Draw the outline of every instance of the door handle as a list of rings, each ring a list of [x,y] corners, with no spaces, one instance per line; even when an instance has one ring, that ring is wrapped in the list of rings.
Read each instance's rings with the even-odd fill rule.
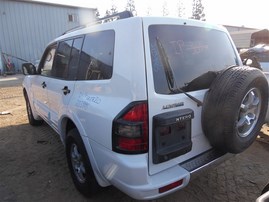
[[[71,92],[68,88],[68,86],[65,86],[62,90],[64,95],[66,95],[70,93]]]
[[[41,84],[42,88],[46,88],[47,86],[45,82],[44,82]]]

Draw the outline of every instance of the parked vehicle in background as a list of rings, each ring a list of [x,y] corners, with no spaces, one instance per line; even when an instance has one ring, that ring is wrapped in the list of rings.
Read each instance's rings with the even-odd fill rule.
[[[240,51],[240,56],[243,62],[243,63],[248,64],[251,66],[256,67],[262,69],[262,71],[267,72],[269,72],[269,45],[264,44],[260,44],[248,49],[244,49]]]
[[[113,185],[132,197],[138,199],[151,199],[158,198],[185,187],[194,175],[207,168],[214,166],[237,153],[242,152],[252,144],[264,122],[268,101],[268,84],[265,76],[259,69],[243,66],[235,47],[226,29],[204,22],[186,19],[159,17],[131,17],[130,13],[124,12],[102,19],[95,24],[66,33],[49,44],[44,53],[37,71],[34,66],[29,65],[23,69],[26,76],[22,85],[30,124],[36,126],[45,121],[58,133],[65,147],[68,164],[74,184],[81,193],[87,196],[94,194],[100,187]]]

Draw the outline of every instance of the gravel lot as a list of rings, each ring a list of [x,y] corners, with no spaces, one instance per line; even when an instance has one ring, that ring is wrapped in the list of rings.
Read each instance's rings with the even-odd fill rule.
[[[92,198],[87,199],[77,192],[72,182],[67,166],[64,149],[56,133],[45,124],[39,127],[33,127],[28,124],[24,98],[23,99],[21,83],[23,76],[16,76],[0,77],[0,113],[4,113],[0,117],[0,201],[79,201],[135,201],[123,193],[112,186],[107,188]],[[197,178],[190,183],[187,188],[165,197],[154,201],[230,201],[240,201],[244,202],[253,201],[258,197],[263,187],[269,180],[269,165],[268,161],[269,157],[269,128],[264,126],[257,141],[247,150]]]

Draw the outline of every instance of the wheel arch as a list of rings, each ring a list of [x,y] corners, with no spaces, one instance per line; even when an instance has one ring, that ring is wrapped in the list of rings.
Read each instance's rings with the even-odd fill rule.
[[[25,86],[23,89],[23,94],[25,98],[27,96],[27,92]]]
[[[63,117],[61,121],[60,130],[60,136],[62,141],[65,147],[66,145],[66,141],[67,135],[70,130],[74,128],[77,128],[78,132],[79,131],[78,127],[75,124],[70,118],[66,116],[67,117]]]
[[[99,185],[103,187],[111,185],[101,173],[99,169],[98,165],[95,159],[94,153],[91,146],[87,136],[86,137],[85,131],[84,131],[82,126],[71,118],[67,116],[66,116],[61,119],[60,132],[60,137],[64,145],[65,148],[66,146],[67,135],[69,131],[75,128],[77,129],[79,133],[84,145],[88,155],[88,157],[97,181],[98,181]]]
[[[25,99],[28,99],[31,102],[30,96],[27,90],[26,87],[23,87],[23,94]],[[32,104],[32,103],[31,103]],[[32,106],[32,105],[31,105]]]
[[[37,112],[33,102],[33,95],[32,97],[30,93],[31,91],[28,92],[26,87],[23,86],[23,95],[25,99],[25,100],[27,104],[27,100],[30,104],[34,119],[39,120],[43,120],[39,115]]]

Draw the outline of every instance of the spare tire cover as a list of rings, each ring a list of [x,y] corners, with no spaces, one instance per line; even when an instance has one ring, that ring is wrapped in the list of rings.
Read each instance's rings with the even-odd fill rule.
[[[212,146],[220,150],[232,153],[240,153],[250,146],[254,141],[258,134],[258,133],[264,122],[267,110],[268,100],[268,83],[264,74],[258,69],[245,66],[235,67],[226,69],[216,77],[205,96],[202,112],[202,123],[203,131]]]

